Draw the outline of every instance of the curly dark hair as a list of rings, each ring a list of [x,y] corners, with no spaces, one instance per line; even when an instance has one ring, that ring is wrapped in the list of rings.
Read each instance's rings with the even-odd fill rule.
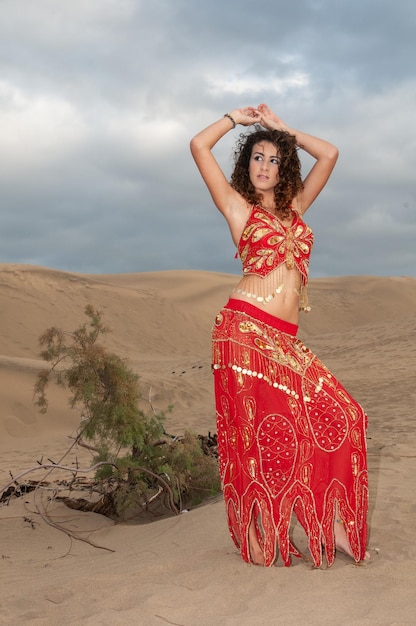
[[[266,130],[256,124],[254,132],[244,133],[240,135],[234,150],[235,167],[231,177],[231,186],[237,191],[251,204],[261,204],[262,196],[255,191],[249,177],[249,163],[254,145],[260,142],[265,141],[272,143],[277,149],[281,159],[279,166],[279,181],[275,188],[275,209],[283,216],[288,216],[290,204],[293,199],[303,188],[303,184],[301,176],[301,166],[296,145],[296,138],[288,132],[279,130]]]

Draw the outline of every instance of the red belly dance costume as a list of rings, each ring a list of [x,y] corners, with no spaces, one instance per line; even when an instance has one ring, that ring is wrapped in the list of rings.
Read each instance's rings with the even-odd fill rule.
[[[333,563],[335,554],[334,523],[336,514],[343,522],[355,561],[364,560],[367,538],[368,481],[366,459],[366,439],[367,417],[363,410],[319,359],[296,336],[298,326],[280,319],[264,310],[274,298],[291,289],[299,296],[300,308],[308,311],[306,291],[309,261],[313,240],[312,231],[294,210],[292,226],[285,227],[273,214],[254,205],[238,246],[244,277],[234,291],[251,301],[231,299],[216,318],[213,331],[213,366],[215,386],[220,471],[230,534],[244,561],[250,562],[249,531],[251,520],[255,520],[258,542],[263,550],[265,566],[272,566],[280,554],[285,565],[290,566],[291,555],[301,556],[288,535],[293,511],[307,534],[309,549],[316,567],[321,566],[323,550],[329,567]]]

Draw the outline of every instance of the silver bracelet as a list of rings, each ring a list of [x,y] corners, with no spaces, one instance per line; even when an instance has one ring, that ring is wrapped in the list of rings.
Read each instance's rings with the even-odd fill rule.
[[[236,126],[236,123],[232,116],[228,113],[226,113],[225,112],[224,117],[226,117],[231,121],[233,125],[233,130]]]

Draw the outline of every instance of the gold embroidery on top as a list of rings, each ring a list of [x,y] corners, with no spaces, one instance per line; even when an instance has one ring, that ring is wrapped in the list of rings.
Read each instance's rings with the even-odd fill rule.
[[[275,216],[257,208],[253,213],[253,218],[263,222],[265,226],[259,226],[259,222],[252,223],[244,230],[240,242],[243,246],[240,251],[240,257],[244,267],[243,273],[262,270],[271,270],[280,257],[289,270],[295,267],[295,257],[301,264],[300,270],[306,280],[308,272],[309,260],[301,258],[310,254],[313,243],[313,236],[311,228],[303,223],[295,225],[298,218],[294,217],[295,224],[285,227]],[[256,250],[253,255],[247,258],[254,244],[258,242],[265,237],[265,246]]]
[[[277,217],[260,207],[254,207],[248,224],[243,232],[239,244],[239,253],[243,267],[243,276],[242,280],[233,291],[262,305],[266,305],[270,302],[287,287],[292,290],[299,298],[299,310],[309,311],[306,289],[309,269],[309,258],[313,242],[313,235],[311,230],[294,211],[293,223],[289,226],[284,226]],[[284,270],[290,271],[295,270],[298,274],[298,280],[289,279]]]

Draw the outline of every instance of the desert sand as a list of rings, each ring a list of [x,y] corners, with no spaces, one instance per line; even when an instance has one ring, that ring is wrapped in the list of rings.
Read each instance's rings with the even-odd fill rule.
[[[260,568],[243,563],[229,536],[221,496],[188,512],[146,524],[116,524],[103,516],[71,510],[58,503],[47,504],[52,519],[102,547],[95,548],[47,525],[37,514],[31,494],[13,500],[0,508],[0,624],[67,625],[246,626],[301,624],[326,625],[403,625],[416,623],[416,551],[414,537],[416,525],[416,447],[415,424],[416,402],[416,279],[411,277],[358,277],[312,279],[310,286],[311,314],[301,316],[299,335],[336,374],[369,414],[368,451],[370,478],[370,563],[359,567],[340,554],[331,569],[311,569],[304,561],[295,559],[291,567]],[[159,409],[175,405],[165,424],[167,431],[178,434],[188,428],[203,435],[216,430],[210,359],[210,331],[215,314],[226,301],[236,276],[198,271],[179,271],[114,275],[83,275],[30,266],[2,264],[0,268],[0,485],[43,458],[57,461],[69,446],[80,417],[68,408],[66,392],[52,388],[49,412],[41,416],[31,400],[37,371],[45,364],[39,358],[38,336],[50,325],[72,330],[85,321],[83,310],[89,302],[102,311],[106,323],[112,330],[105,343],[130,363],[139,374],[141,387]],[[87,451],[77,449],[64,463],[88,464]]]

